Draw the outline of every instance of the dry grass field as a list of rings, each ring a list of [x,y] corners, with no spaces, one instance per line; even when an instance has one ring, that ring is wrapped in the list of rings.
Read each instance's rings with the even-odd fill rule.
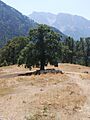
[[[21,67],[13,66],[5,67],[1,67],[0,70],[0,120],[90,120],[90,67],[80,66],[81,65],[67,64],[60,64],[58,68],[55,68],[63,71],[63,74],[59,73],[57,74],[53,74],[51,73],[38,75],[24,76],[17,76],[21,73],[25,73],[30,72],[29,70],[24,68],[23,66]],[[53,66],[49,66],[46,68],[53,68]]]

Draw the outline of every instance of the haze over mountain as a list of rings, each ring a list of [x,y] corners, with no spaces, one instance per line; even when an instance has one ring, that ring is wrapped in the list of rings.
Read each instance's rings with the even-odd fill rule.
[[[55,27],[65,34],[69,36],[75,37],[73,38],[76,39],[80,39],[80,37],[86,37],[90,36],[90,20],[88,20],[83,17],[75,15],[68,14],[64,13],[60,13],[56,15],[56,14],[41,12],[33,12],[33,13],[29,15],[29,18],[34,20],[35,22],[42,23]]]
[[[20,36],[24,36],[28,34],[30,28],[34,27],[36,24],[33,20],[31,20],[27,17],[23,15],[15,9],[7,5],[3,2],[0,0],[0,47],[4,45],[8,40],[14,38],[12,37]]]
[[[20,36],[27,36],[29,32],[29,31],[31,28],[35,28],[38,24],[35,22],[33,21],[35,20],[28,19],[30,18],[26,16],[20,13],[20,12],[4,3],[5,2],[0,1],[0,47],[1,47],[6,44],[8,40],[12,39],[13,37]],[[62,40],[65,39],[65,35],[57,29],[53,27],[50,28],[52,29],[56,32],[58,33],[62,36]]]

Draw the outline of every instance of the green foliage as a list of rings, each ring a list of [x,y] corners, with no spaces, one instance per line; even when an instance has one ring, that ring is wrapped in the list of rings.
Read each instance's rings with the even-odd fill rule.
[[[71,37],[67,37],[64,41],[61,41],[61,35],[56,33],[52,29],[45,25],[39,25],[38,28],[37,28],[30,30],[29,35],[29,37],[18,37],[14,38],[10,41],[1,49],[0,50],[0,66],[4,66],[17,64],[18,61],[18,65],[26,64],[24,66],[30,69],[35,66],[40,68],[42,71],[49,62],[51,65],[58,66],[59,61],[60,62],[69,63],[79,64],[83,65],[90,66],[90,37],[86,38],[81,38],[80,41],[76,41],[72,38]]]
[[[75,42],[73,38],[69,37],[67,37],[63,44],[63,62],[69,63],[67,62],[73,63],[74,60],[73,57],[75,53]]]
[[[4,64],[7,63],[7,65],[16,64],[17,62],[17,60],[19,56],[20,52],[29,42],[28,38],[22,37],[15,37],[17,38],[13,38],[13,40],[9,41],[6,46],[3,47],[0,51],[0,66],[6,65]]]
[[[58,66],[59,53],[60,47],[59,49],[60,35],[52,31],[48,26],[44,25],[40,25],[37,29],[30,30],[30,42],[22,51],[18,61],[19,65],[23,64],[27,65],[25,66],[31,69],[32,66],[36,66],[38,65],[42,71],[43,69],[44,71],[44,66],[48,64],[48,62],[51,64],[56,66],[57,64]]]
[[[81,38],[80,41],[75,41],[71,38],[69,37],[63,42],[62,53],[63,57],[62,62],[70,63],[74,63],[83,65],[90,66],[90,38]]]

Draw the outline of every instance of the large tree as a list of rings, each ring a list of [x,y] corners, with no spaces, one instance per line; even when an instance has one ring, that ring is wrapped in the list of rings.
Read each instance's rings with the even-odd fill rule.
[[[21,64],[25,64],[25,66],[31,69],[33,66],[40,67],[40,70],[44,70],[45,68],[45,64],[46,66],[49,62],[52,65],[58,66],[58,62],[60,57],[60,35],[51,30],[48,26],[44,25],[39,25],[39,27],[35,29],[30,30],[30,34],[29,32],[30,38],[30,42],[21,52],[21,54],[18,60],[18,64],[21,65]]]

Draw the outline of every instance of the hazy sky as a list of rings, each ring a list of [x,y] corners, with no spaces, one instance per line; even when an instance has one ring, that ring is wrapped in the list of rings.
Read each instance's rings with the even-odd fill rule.
[[[15,8],[21,12],[26,15],[28,15],[34,11],[38,11],[41,12],[39,11],[47,12],[56,13],[56,14],[61,12],[70,13],[75,15],[79,15],[87,18],[90,19],[90,0],[2,0],[2,1]]]

